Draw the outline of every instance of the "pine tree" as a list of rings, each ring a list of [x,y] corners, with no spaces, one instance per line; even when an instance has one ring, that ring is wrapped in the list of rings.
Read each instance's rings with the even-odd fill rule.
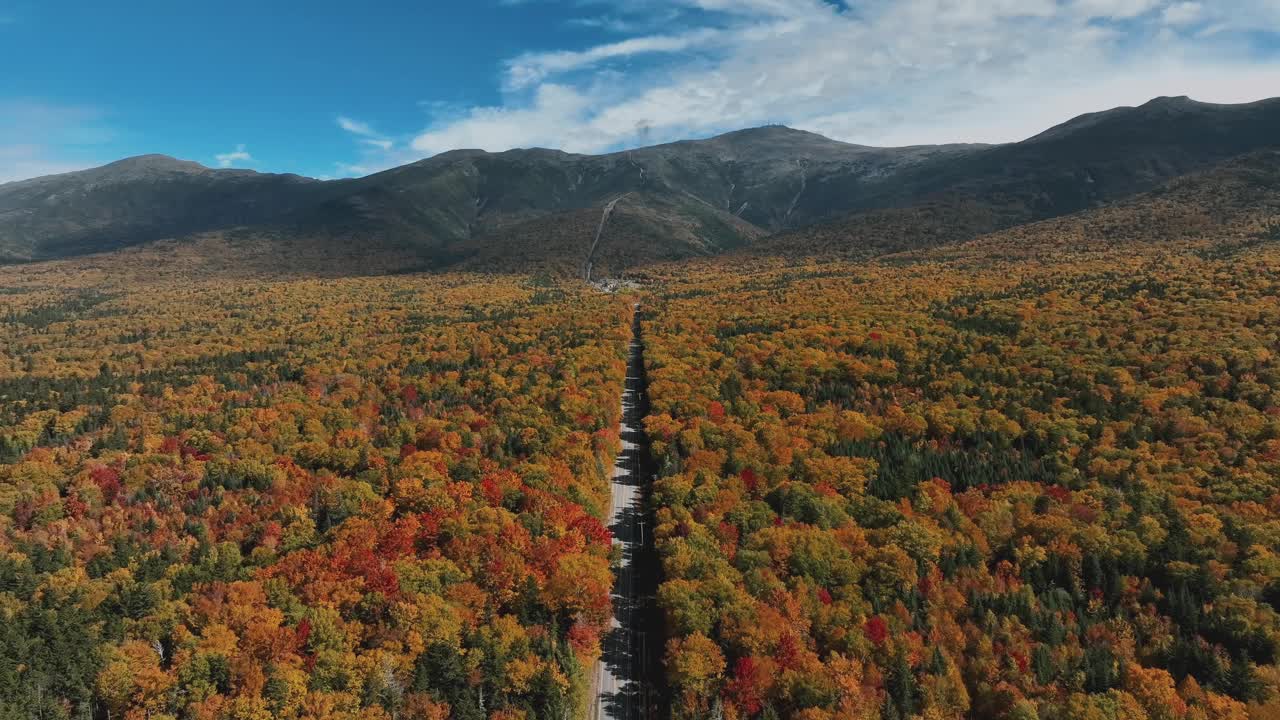
[[[948,669],[948,662],[940,647],[935,646],[932,653],[929,670],[930,673],[936,676],[942,676],[946,674]]]
[[[1049,685],[1053,680],[1056,674],[1052,654],[1048,646],[1044,644],[1040,644],[1035,648],[1032,658],[1032,667],[1036,676],[1037,682],[1041,685]]]
[[[917,701],[919,693],[915,677],[904,649],[899,647],[894,656],[887,681],[888,694],[902,715],[909,716],[915,713],[918,705]]]

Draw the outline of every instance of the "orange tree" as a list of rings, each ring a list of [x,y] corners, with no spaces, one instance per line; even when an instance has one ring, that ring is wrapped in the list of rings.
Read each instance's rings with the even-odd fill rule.
[[[199,718],[558,717],[580,702],[608,615],[610,537],[602,524],[608,498],[607,469],[614,454],[630,309],[624,301],[550,283],[472,276],[314,279],[158,280],[136,284],[93,278],[92,289],[76,285],[82,265],[56,264],[2,275],[12,288],[0,332],[0,717],[182,717]]]
[[[1280,253],[1268,244],[1049,242],[1038,254],[1002,235],[969,248],[898,256],[863,264],[734,260],[652,272],[667,284],[645,312],[652,415],[646,420],[661,473],[654,492],[657,542],[665,574],[658,596],[670,631],[667,661],[678,717],[772,718],[1041,717],[1242,718],[1249,703],[1260,713],[1275,690],[1280,639],[1280,534]]]

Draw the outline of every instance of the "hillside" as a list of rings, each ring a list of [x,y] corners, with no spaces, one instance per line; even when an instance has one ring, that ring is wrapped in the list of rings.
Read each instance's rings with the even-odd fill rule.
[[[78,255],[216,229],[263,223],[310,204],[335,185],[292,175],[270,175],[240,170],[212,170],[198,164],[158,155],[129,158],[99,168],[0,185],[0,261],[30,260]]]
[[[618,213],[600,247],[604,261],[622,268],[641,260],[698,256],[733,249],[778,229],[809,224],[840,209],[797,210],[809,173],[883,178],[936,157],[973,152],[970,146],[879,149],[840,143],[814,134],[780,127],[768,127],[736,132],[703,141],[690,141],[598,156],[575,155],[544,149],[516,150],[493,154],[471,150],[455,151],[355,181],[348,191],[297,217],[287,231],[305,236],[372,236],[400,246],[416,248],[436,267],[462,262],[469,267],[521,268],[527,260],[575,273],[590,250],[603,208],[616,200]]]
[[[623,195],[633,216],[644,216],[645,235],[676,238],[674,248],[639,251],[638,257],[685,256],[730,249],[772,230],[813,222],[820,214],[795,207],[809,173],[884,177],[934,157],[969,152],[967,146],[883,149],[855,146],[779,126],[741,131],[708,140],[683,142],[600,156],[575,155],[542,149],[489,153],[473,150],[454,151],[354,181],[323,182],[296,177],[209,168],[160,156],[132,158],[99,168],[0,186],[0,259],[29,260],[71,256],[200,232],[244,228],[270,238],[361,238],[379,247],[411,248],[429,265],[450,264],[460,246],[484,256],[483,237],[503,243],[513,227],[541,218],[601,207]]]
[[[634,304],[640,302],[650,414],[644,424],[657,469],[646,526],[663,563],[656,600],[671,718],[973,718],[1245,720],[1280,712],[1280,563],[1275,542],[1280,501],[1280,367],[1275,351],[1280,303],[1280,152],[1255,152],[1119,203],[946,245],[861,260],[727,254],[646,267],[641,287],[613,296],[549,276],[538,242],[564,253],[599,221],[593,208],[512,225],[506,248],[530,247],[522,272],[389,274],[413,258],[225,232],[0,270],[0,608],[0,716],[136,716],[307,717],[312,708],[349,707],[348,717],[571,717],[589,694],[589,672],[609,646],[612,544],[608,469],[621,448],[619,417]],[[644,208],[619,204],[615,233],[630,233]]]
[[[317,182],[219,171],[157,157],[22,192],[80,199],[82,229],[112,227],[113,217],[141,226],[148,186],[184,188],[150,196],[159,211],[219,187],[224,209],[253,208],[251,184],[294,196],[270,221],[0,269],[0,717],[569,718],[593,701],[591,668],[608,667],[636,602],[670,719],[1125,718],[1126,720],[1246,720],[1280,714],[1280,148],[1262,147],[1218,160],[1236,146],[1142,148],[1165,159],[1089,171],[1113,179],[1086,207],[1040,219],[1023,196],[999,199],[966,175],[964,184],[832,221],[783,231],[805,202],[787,198],[779,223],[720,209],[708,178],[715,163],[760,180],[743,193],[783,188],[786,169],[766,152],[875,154],[778,128],[599,159],[545,151],[457,152],[359,181]],[[1027,142],[1019,152],[1060,156],[1029,169],[1027,188],[1071,164],[1092,162],[1084,146],[1128,127],[1153,109],[1087,117]],[[619,559],[617,509],[650,541],[662,568],[633,586]],[[627,391],[642,383],[647,416],[636,430],[619,431]],[[587,267],[636,281],[606,294],[574,279]],[[897,155],[914,168],[1008,148]],[[642,517],[615,503],[619,487],[647,482]],[[625,447],[656,472],[651,482],[615,470]],[[112,193],[137,198],[114,216]]]
[[[1201,104],[1186,98],[1160,98],[1144,105],[1082,116],[1023,142],[999,146],[961,145],[877,148],[844,143],[778,125],[593,157],[537,148],[496,153],[461,149],[356,180],[324,182],[294,176],[214,169],[161,156],[143,156],[94,169],[0,186],[0,260],[33,260],[66,257],[201,233],[230,233],[249,251],[256,244],[283,243],[322,264],[327,253],[355,254],[357,272],[383,266],[385,256],[407,258],[402,270],[458,267],[487,270],[519,270],[532,265],[565,275],[584,274],[588,255],[601,272],[616,272],[648,262],[718,254],[764,240],[761,250],[785,252],[838,239],[852,243],[841,250],[865,255],[915,246],[943,244],[1124,199],[1241,154],[1280,146],[1280,99],[1235,106]],[[595,244],[604,208],[613,202],[616,211]]]
[[[1136,108],[1123,108],[1082,116],[1023,142],[991,149],[964,163],[941,163],[903,179],[914,198],[943,192],[974,197],[1003,212],[999,219],[1002,225],[1061,215],[1119,199],[1150,189],[1165,182],[1258,149],[1280,147],[1280,98],[1239,105],[1217,105],[1181,98],[1158,98]]]
[[[1047,260],[1062,252],[1144,245],[1176,246],[1182,243],[1200,243],[1223,253],[1242,245],[1251,245],[1280,239],[1280,151],[1271,150],[1248,154],[1209,169],[1180,178],[1152,191],[1106,207],[1003,230],[954,247],[935,248],[921,252],[921,256],[940,257],[961,254],[984,256],[1038,257]]]
[[[1148,191],[1104,206],[988,232],[1001,224],[994,209],[971,198],[946,200],[905,208],[885,209],[856,214],[839,221],[765,238],[746,250],[750,255],[799,257],[812,255],[863,258],[915,250],[924,256],[944,256],[973,249],[993,253],[997,248],[1022,254],[1049,253],[1072,244],[1158,243],[1179,240],[1251,237],[1280,222],[1280,150],[1262,150],[1230,159],[1218,165],[1182,176]]]

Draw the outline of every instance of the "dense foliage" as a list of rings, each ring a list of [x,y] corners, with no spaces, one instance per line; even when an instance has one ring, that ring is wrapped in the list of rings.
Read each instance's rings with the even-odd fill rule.
[[[1114,206],[944,246],[854,262],[867,254],[970,236],[993,218],[963,203],[873,213],[734,257],[643,269],[643,321],[650,415],[645,421],[659,473],[651,498],[663,575],[657,598],[667,629],[665,664],[676,719],[1268,720],[1280,717],[1280,161],[1264,152]],[[633,298],[608,296],[575,281],[455,274],[330,279],[300,276],[314,266],[342,274],[329,250],[212,236],[66,262],[0,269],[0,718],[368,718],[559,719],[580,716],[610,610],[610,535],[605,528]],[[562,227],[536,222],[510,230],[493,258],[532,271],[578,275],[598,216],[580,212]],[[639,262],[653,260],[643,216],[621,212],[609,230]],[[402,267],[400,258],[350,243],[351,269]],[[835,251],[846,259],[823,263],[779,256]]]
[[[418,718],[563,717],[580,707],[608,613],[610,538],[603,526],[625,364],[631,307],[621,300],[540,283],[461,276],[189,283],[180,276],[126,283],[99,276],[92,264],[10,269],[0,276],[5,310],[0,313],[0,718]]]
[[[667,664],[678,718],[1221,718],[1276,717],[1280,614],[1280,251],[1262,235],[1231,242],[1116,243],[1078,234],[1035,251],[1021,233],[958,250],[900,256],[869,264],[718,264],[693,275],[672,271],[661,294],[645,308],[652,415],[646,422],[662,472],[655,489],[656,536],[666,576],[658,594],[670,630]]]

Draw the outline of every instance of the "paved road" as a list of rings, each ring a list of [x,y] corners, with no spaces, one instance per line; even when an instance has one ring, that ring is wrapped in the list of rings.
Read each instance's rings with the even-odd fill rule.
[[[626,386],[622,398],[623,417],[620,430],[622,449],[613,469],[610,528],[616,545],[622,548],[622,559],[617,571],[612,597],[614,612],[611,629],[602,640],[602,656],[596,667],[596,696],[590,712],[592,720],[644,720],[656,716],[654,684],[655,662],[659,659],[661,642],[651,648],[649,637],[658,637],[653,631],[653,597],[657,579],[644,506],[644,490],[650,478],[648,443],[643,431],[642,420],[647,408],[643,375],[642,346],[639,340],[639,309],[637,305],[634,335],[630,348]]]

